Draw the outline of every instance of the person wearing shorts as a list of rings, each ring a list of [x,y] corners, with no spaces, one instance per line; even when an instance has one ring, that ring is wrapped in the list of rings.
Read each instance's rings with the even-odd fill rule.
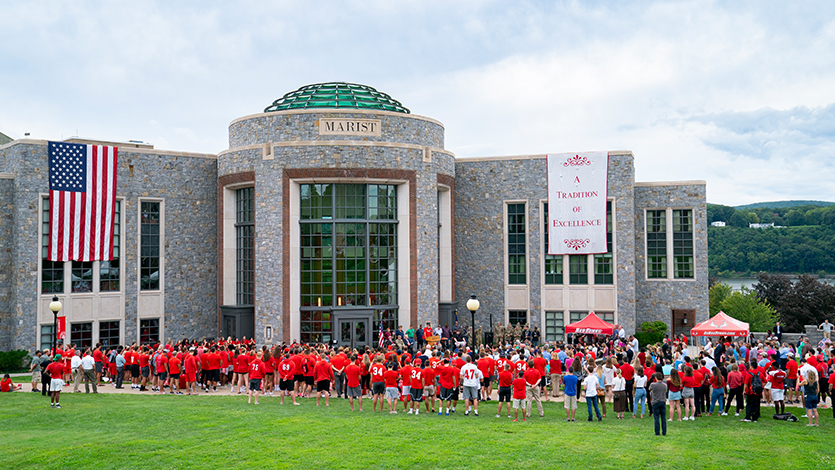
[[[317,406],[319,406],[321,397],[324,393],[325,399],[325,406],[329,406],[330,386],[333,379],[333,370],[324,353],[321,353],[319,360],[314,367],[314,375],[316,383],[317,401]]]
[[[414,366],[411,371],[410,386],[411,399],[412,403],[412,408],[408,413],[418,415],[420,408],[420,402],[423,401],[423,379],[422,381],[423,370],[420,366],[422,361],[416,360]]]
[[[509,419],[511,416],[511,406],[512,384],[513,374],[509,363],[504,363],[503,371],[499,372],[498,379],[499,388],[498,389],[498,399],[499,403],[496,418],[501,418],[503,406],[506,402],[507,410],[507,415]]]
[[[64,382],[62,378],[64,373],[64,366],[61,354],[56,354],[53,360],[53,362],[46,367],[46,372],[51,378],[49,386],[50,402],[52,408],[61,408],[59,401],[60,393],[64,386]]]
[[[483,377],[482,373],[474,363],[471,355],[466,355],[466,363],[461,369],[460,373],[463,385],[463,397],[467,408],[465,412],[465,416],[469,415],[470,409],[472,408],[475,416],[478,416],[479,387],[480,382]]]
[[[384,373],[385,387],[385,393],[386,399],[389,405],[390,414],[397,414],[396,408],[397,402],[400,397],[400,392],[398,386],[398,381],[400,377],[399,372],[394,370],[392,363],[388,363],[388,370]]]
[[[564,377],[561,379],[564,386],[564,407],[566,411],[566,421],[572,422],[576,421],[575,417],[577,408],[577,400],[579,380],[578,377],[572,374],[566,373]]]
[[[423,396],[425,404],[425,408],[427,412],[435,412],[436,390],[435,383],[436,375],[435,370],[432,366],[432,363],[429,364],[423,371],[422,377],[423,381]]]
[[[359,411],[362,411],[362,388],[360,380],[362,369],[357,363],[357,355],[353,354],[350,359],[350,363],[346,365],[344,371],[346,379],[346,394],[349,400],[351,410],[354,411],[354,399],[359,398]]]
[[[248,404],[252,404],[253,395],[255,399],[255,405],[259,405],[258,398],[261,387],[261,383],[264,376],[264,366],[261,360],[262,355],[259,351],[254,359],[249,364],[249,369],[248,373],[249,377]]]
[[[527,381],[522,377],[520,376],[512,381],[513,394],[512,395],[512,406],[514,410],[514,415],[513,422],[518,422],[518,414],[520,409],[522,410],[523,418],[523,422],[526,421],[525,415],[526,401],[526,393]]]

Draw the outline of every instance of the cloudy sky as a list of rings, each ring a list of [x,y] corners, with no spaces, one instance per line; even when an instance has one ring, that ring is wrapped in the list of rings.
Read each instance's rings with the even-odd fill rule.
[[[446,147],[460,157],[626,149],[634,151],[638,181],[704,179],[708,184],[708,202],[732,205],[781,199],[835,199],[835,2],[698,1],[658,2],[391,1],[320,1],[289,2],[17,2],[4,4],[0,30],[0,131],[14,138],[61,139],[76,135],[107,140],[143,140],[163,149],[216,153],[227,148],[227,126],[234,118],[259,112],[283,94],[310,83],[342,80],[370,85],[397,98],[414,113],[435,118],[446,124]]]

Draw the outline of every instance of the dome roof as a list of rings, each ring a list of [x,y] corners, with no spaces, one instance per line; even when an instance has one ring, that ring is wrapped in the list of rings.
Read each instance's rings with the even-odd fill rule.
[[[374,109],[404,113],[411,113],[408,109],[385,93],[380,92],[370,86],[341,82],[330,82],[307,85],[288,93],[265,108],[264,112],[269,112],[298,109],[315,108],[339,108]]]

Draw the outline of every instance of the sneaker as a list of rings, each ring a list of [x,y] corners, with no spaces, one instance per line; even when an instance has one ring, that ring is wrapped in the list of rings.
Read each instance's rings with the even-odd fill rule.
[[[671,422],[674,420],[671,418],[667,420],[669,421],[667,422]]]
[[[444,414],[447,416],[451,415],[450,414],[450,412],[448,411]]]
[[[53,403],[51,403],[50,406],[51,408],[55,408],[55,404]]]
[[[469,410],[465,411],[465,416],[468,416],[469,414]]]
[[[479,416],[478,411],[474,411],[474,414],[476,417]]]
[[[751,420],[747,419],[742,419],[741,422],[751,422]]]
[[[496,418],[500,418],[501,417],[498,413],[496,416]]]
[[[410,409],[408,412],[408,414],[413,414],[413,410]]]
[[[513,422],[518,422],[518,420],[517,419],[513,419],[512,423]]]
[[[522,421],[525,422],[526,422],[526,420],[524,417]]]
[[[723,412],[723,413],[720,414],[720,416],[728,416],[728,414]]]
[[[439,411],[438,414],[440,416],[444,413],[441,411]]]
[[[737,414],[736,412],[734,416],[738,417],[739,415],[738,411]]]
[[[56,408],[60,409],[61,408],[62,408],[60,404],[56,404],[55,407]]]

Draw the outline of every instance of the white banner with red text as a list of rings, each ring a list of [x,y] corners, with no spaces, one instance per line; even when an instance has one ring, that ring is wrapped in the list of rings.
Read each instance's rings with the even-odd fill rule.
[[[548,214],[549,254],[555,255],[570,254],[598,254],[607,252],[607,234],[606,211],[608,174],[608,152],[547,154],[548,189]]]

